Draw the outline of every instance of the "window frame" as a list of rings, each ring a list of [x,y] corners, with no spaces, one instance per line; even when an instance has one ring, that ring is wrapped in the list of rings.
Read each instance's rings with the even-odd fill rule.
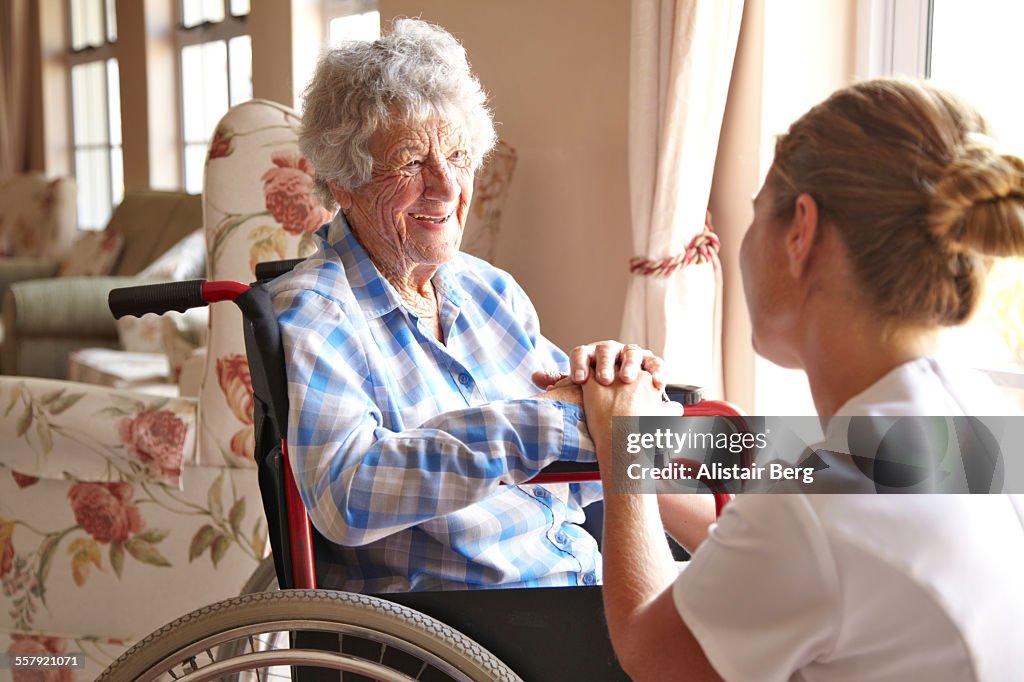
[[[859,80],[896,74],[926,78],[930,76],[930,32],[933,10],[932,0],[858,0],[857,11],[857,58],[856,73]]]
[[[110,103],[111,89],[109,66],[111,59],[117,65],[118,83],[118,98],[120,94],[120,66],[117,53],[116,0],[97,0],[102,6],[101,14],[103,23],[102,42],[98,45],[87,45],[77,48],[73,46],[73,0],[65,0],[65,46],[64,63],[66,75],[66,94],[70,115],[67,122],[69,139],[70,167],[77,179],[79,172],[77,159],[79,151],[105,150],[106,156],[105,170],[107,183],[109,208],[102,224],[83,224],[79,205],[78,229],[93,230],[103,230],[114,208],[123,199],[124,168],[122,120],[118,121],[118,144],[113,144]],[[103,118],[107,138],[105,143],[79,143],[75,131],[74,68],[98,62],[103,65],[104,77]],[[121,168],[121,188],[115,187],[112,163],[115,149],[119,152]],[[85,192],[85,186],[79,183],[79,192]],[[114,21],[113,39],[110,23]]]
[[[209,140],[190,140],[186,134],[185,121],[185,96],[183,54],[184,48],[215,42],[225,42],[225,72],[228,88],[228,107],[234,106],[231,100],[231,56],[230,41],[235,38],[251,35],[248,24],[249,14],[234,15],[231,11],[231,0],[221,0],[224,8],[224,19],[220,21],[205,21],[186,28],[184,18],[184,0],[175,0],[177,19],[174,44],[177,75],[179,126],[180,140],[179,151],[181,158],[180,184],[185,189],[188,185],[188,147],[200,144],[208,144]],[[208,132],[212,138],[213,130]]]

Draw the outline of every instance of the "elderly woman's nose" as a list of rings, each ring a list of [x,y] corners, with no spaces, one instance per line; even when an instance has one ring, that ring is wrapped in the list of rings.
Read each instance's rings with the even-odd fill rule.
[[[436,164],[430,164],[425,170],[424,193],[428,198],[449,201],[458,196],[459,190],[454,170],[447,162]]]

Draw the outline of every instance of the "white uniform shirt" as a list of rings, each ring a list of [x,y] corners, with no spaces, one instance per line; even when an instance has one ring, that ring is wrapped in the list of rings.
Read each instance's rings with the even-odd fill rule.
[[[1024,495],[745,495],[729,505],[674,586],[675,605],[718,673],[727,680],[786,681],[1004,681],[1024,679],[1024,579]],[[926,357],[898,367],[841,408],[836,415],[977,415],[1012,414],[993,386],[950,371],[934,360]]]

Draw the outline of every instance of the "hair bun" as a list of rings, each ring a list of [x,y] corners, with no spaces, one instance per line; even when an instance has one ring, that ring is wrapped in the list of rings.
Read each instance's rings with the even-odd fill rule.
[[[968,134],[957,158],[945,168],[934,189],[929,217],[930,226],[934,234],[954,250],[972,250],[981,254],[998,257],[1024,255],[1024,160],[1014,155],[998,153],[993,140],[984,134]]]

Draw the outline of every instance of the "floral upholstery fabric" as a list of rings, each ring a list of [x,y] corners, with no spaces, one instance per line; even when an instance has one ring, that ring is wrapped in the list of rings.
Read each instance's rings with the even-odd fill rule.
[[[333,217],[313,194],[313,169],[297,150],[298,117],[284,106],[254,100],[237,106],[222,119],[209,149],[204,205],[204,222],[207,232],[208,278],[214,280],[254,281],[256,263],[299,257],[312,252],[312,233]],[[251,380],[245,354],[241,314],[232,303],[218,303],[210,308],[210,329],[204,379],[199,397],[202,405],[198,455],[201,463],[231,463],[235,466],[254,466],[253,406]]]
[[[504,204],[517,162],[517,152],[507,143],[500,139],[495,147],[478,170],[475,177],[473,199],[461,249],[466,252],[495,264],[499,229]]]
[[[205,236],[201,228],[191,233],[154,260],[153,262],[138,273],[140,278],[155,278],[177,280],[201,279],[205,276],[206,262]]]
[[[254,469],[196,466],[196,402],[59,381],[7,378],[0,379],[0,427],[6,440],[0,467],[0,652],[80,652],[87,656],[87,668],[61,671],[59,679],[92,679],[131,643],[176,616],[238,592],[266,550],[266,533]]]
[[[48,180],[39,174],[23,174],[6,179],[0,186],[0,257],[45,258],[57,259],[64,256],[76,235],[76,189],[74,180],[70,178]]]
[[[111,227],[101,232],[85,232],[76,239],[71,250],[61,264],[58,277],[96,276],[107,275],[111,273],[124,246],[124,237],[120,230]]]
[[[190,610],[237,594],[268,549],[253,452],[253,400],[239,311],[229,302],[210,307],[208,342],[198,398],[163,397],[136,391],[52,380],[0,376],[0,536],[0,652],[82,652],[87,658],[86,669],[53,671],[53,680],[90,680],[137,639]],[[208,278],[251,282],[256,262],[298,257],[308,246],[311,232],[332,217],[312,196],[311,169],[296,150],[297,117],[289,108],[267,102],[249,101],[234,108],[221,120],[209,149],[204,204]]]
[[[177,397],[178,391],[174,384],[169,382],[171,371],[168,357],[163,353],[135,351],[122,351],[103,348],[85,348],[71,352],[68,358],[67,376],[69,381],[158,394],[170,397]]]

